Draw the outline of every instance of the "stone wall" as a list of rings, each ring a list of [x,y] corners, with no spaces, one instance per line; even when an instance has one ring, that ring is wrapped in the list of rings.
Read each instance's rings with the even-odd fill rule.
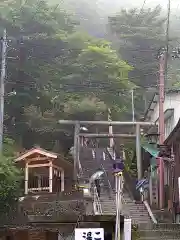
[[[32,230],[28,232],[28,240],[46,240],[47,239],[46,232],[44,231],[38,231]]]

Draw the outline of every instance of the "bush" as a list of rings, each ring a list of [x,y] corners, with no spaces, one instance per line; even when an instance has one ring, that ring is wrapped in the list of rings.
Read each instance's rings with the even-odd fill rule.
[[[0,213],[7,213],[13,207],[21,192],[21,182],[22,178],[21,171],[17,168],[12,160],[7,158],[3,156],[1,156],[0,159]]]
[[[133,225],[132,228],[132,240],[138,240],[140,238],[137,225]]]

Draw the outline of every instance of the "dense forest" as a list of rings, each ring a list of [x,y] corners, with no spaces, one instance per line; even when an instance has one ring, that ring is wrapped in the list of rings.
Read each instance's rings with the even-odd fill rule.
[[[8,34],[8,38],[12,40],[9,44],[7,70],[6,89],[5,93],[16,91],[17,95],[7,96],[5,106],[5,110],[6,114],[4,122],[5,128],[5,133],[16,141],[17,146],[29,148],[36,143],[48,149],[53,149],[61,152],[60,145],[63,149],[72,146],[72,139],[71,132],[61,127],[58,123],[58,119],[94,119],[97,114],[107,117],[107,107],[111,108],[115,115],[119,116],[122,112],[128,108],[129,98],[124,94],[124,90],[129,90],[136,85],[128,79],[129,72],[133,69],[131,66],[120,58],[118,52],[112,48],[111,43],[106,40],[97,38],[90,35],[80,28],[78,18],[58,6],[49,6],[45,1],[26,1],[23,5],[16,1],[5,1],[1,8],[1,28],[6,27]],[[60,141],[66,137],[67,141]]]
[[[115,14],[108,15],[108,11],[102,11],[99,1],[92,3],[86,0],[75,1],[71,0],[59,3],[49,4],[45,1],[35,0],[20,1],[16,0],[5,0],[0,2],[1,30],[1,36],[4,27],[8,31],[8,48],[7,75],[5,88],[5,111],[4,128],[5,136],[15,141],[17,149],[29,148],[36,144],[51,150],[66,152],[72,144],[72,130],[58,124],[58,119],[107,119],[107,109],[111,108],[113,119],[132,119],[131,112],[131,90],[135,88],[135,97],[136,119],[141,116],[147,104],[148,98],[157,87],[158,67],[157,55],[159,48],[165,44],[166,20],[160,6],[154,8],[132,9],[121,9]],[[172,28],[172,42],[177,45],[178,27],[178,18],[174,18],[175,28]],[[169,81],[177,84],[178,74],[169,74]],[[15,91],[16,95],[8,94]]]
[[[157,88],[158,68],[157,54],[160,47],[165,45],[165,36],[167,19],[160,6],[151,9],[145,7],[141,8],[117,9],[115,14],[112,9],[107,10],[108,1],[102,6],[101,1],[90,2],[86,0],[77,1],[73,0],[62,1],[61,3],[36,0],[19,1],[15,0],[5,0],[0,2],[1,36],[4,28],[7,28],[8,39],[7,74],[5,85],[5,114],[4,123],[5,143],[15,141],[17,150],[24,148],[29,148],[36,144],[55,151],[67,152],[72,143],[72,129],[57,124],[59,119],[107,119],[107,108],[111,109],[113,119],[132,120],[131,105],[131,90],[134,89],[135,95],[135,107],[136,119],[140,118],[148,104],[148,99]],[[169,56],[168,63],[168,87],[179,85],[178,61],[172,61]],[[179,20],[178,16],[173,15],[171,23],[169,47],[178,46]]]
[[[160,6],[151,9],[147,8],[119,9],[115,14],[110,11],[102,11],[100,1],[90,2],[86,0],[75,1],[69,0],[60,3],[35,0],[20,1],[16,0],[5,0],[0,2],[0,11],[1,23],[0,30],[2,35],[3,29],[7,28],[8,39],[7,74],[5,85],[5,116],[4,120],[5,148],[7,143],[14,141],[17,149],[30,148],[35,144],[56,151],[65,153],[72,145],[72,129],[57,124],[59,119],[107,119],[107,108],[111,109],[113,119],[132,120],[131,107],[131,89],[135,90],[135,107],[136,119],[140,118],[147,106],[148,100],[157,87],[158,69],[157,55],[159,48],[165,45],[165,36],[167,19]],[[179,84],[178,63],[169,58],[168,87]],[[179,25],[180,18],[173,16],[170,35],[170,48],[178,45]]]
[[[160,47],[165,46],[165,35],[167,18],[160,7],[150,8],[116,9],[116,13],[109,7],[109,11],[103,11],[101,4],[85,0],[69,0],[65,2],[34,0],[0,0],[0,35],[2,36],[4,27],[7,29],[8,39],[7,70],[7,75],[5,83],[5,106],[4,129],[4,154],[8,156],[17,151],[30,148],[36,144],[47,149],[66,154],[73,143],[72,128],[58,124],[59,119],[93,120],[98,119],[107,119],[109,107],[111,110],[113,119],[131,120],[131,90],[134,89],[135,95],[135,101],[136,119],[140,118],[146,108],[149,97],[157,88],[158,68],[157,54]],[[178,62],[168,59],[168,87],[179,86]],[[170,35],[170,48],[179,44],[180,19],[175,15],[172,19]]]

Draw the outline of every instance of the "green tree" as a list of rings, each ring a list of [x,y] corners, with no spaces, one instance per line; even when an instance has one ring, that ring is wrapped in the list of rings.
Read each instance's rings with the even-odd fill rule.
[[[157,6],[156,8],[152,9],[131,9],[127,10],[123,9],[120,12],[113,16],[109,17],[109,23],[110,31],[113,35],[112,39],[114,43],[114,46],[118,49],[120,54],[128,63],[134,67],[130,74],[130,78],[136,85],[140,86],[145,94],[148,94],[143,88],[152,87],[156,87],[157,83],[158,63],[157,55],[159,50],[165,43],[165,25],[166,19],[162,17],[161,7]],[[140,111],[144,110],[144,105],[142,105],[142,93],[141,91],[139,100],[137,108],[138,107]]]
[[[21,193],[21,174],[17,167],[14,164],[12,160],[2,156],[0,158],[0,209],[1,217],[3,213],[8,213],[13,207],[18,198]]]
[[[5,126],[10,137],[14,138],[22,146],[28,148],[36,143],[49,149],[53,149],[54,143],[63,139],[62,145],[69,146],[68,142],[72,144],[71,131],[57,124],[59,119],[66,118],[79,119],[85,116],[90,119],[94,119],[97,112],[102,113],[106,112],[107,107],[113,108],[114,112],[118,114],[127,108],[128,98],[122,94],[122,89],[129,89],[134,85],[128,79],[128,74],[131,70],[130,66],[120,58],[107,42],[93,38],[81,32],[77,32],[77,22],[60,6],[49,6],[46,1],[30,0],[21,4],[20,1],[4,1],[4,4],[0,3],[0,8],[1,28],[6,27],[8,32],[9,38],[13,38],[8,54],[16,59],[8,59],[8,74],[6,86],[6,92],[14,90],[18,93],[14,96],[6,99],[5,110],[7,116],[5,120]],[[86,105],[87,111],[83,113]],[[63,141],[66,136],[67,142]]]
[[[157,57],[158,51],[160,47],[164,46],[165,34],[165,19],[161,17],[161,7],[157,6],[156,8],[152,9],[132,9],[128,10],[122,9],[121,12],[114,16],[109,18],[109,23],[111,31],[116,34],[116,36],[119,40],[119,50],[124,59],[125,59],[134,67],[134,71],[132,73],[134,77],[143,77],[143,81],[139,82],[140,85],[145,86],[145,83],[148,87],[148,78],[152,84],[152,75],[157,73]]]

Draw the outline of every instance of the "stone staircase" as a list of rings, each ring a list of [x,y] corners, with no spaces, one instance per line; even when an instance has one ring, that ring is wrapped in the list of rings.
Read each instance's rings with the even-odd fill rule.
[[[86,179],[91,177],[94,173],[100,169],[105,172],[105,173],[102,180],[103,182],[103,186],[101,192],[101,196],[100,198],[103,215],[116,215],[115,198],[115,187],[113,174],[112,169],[113,171],[113,160],[110,155],[107,151],[106,149],[99,149],[101,148],[94,149],[86,148],[82,148],[80,153],[80,158],[82,169],[83,167],[84,176]],[[127,216],[132,218],[132,220],[133,224],[150,223],[151,221],[148,214],[147,210],[145,208],[144,204],[139,204],[135,203],[135,202],[126,190],[128,188],[125,188],[125,191],[123,195],[123,200],[122,215]],[[108,191],[107,193],[107,189],[109,189]],[[126,181],[125,184],[126,186]]]
[[[145,207],[143,203],[138,204],[133,201],[129,196],[128,193],[124,193],[123,196],[122,215],[126,217],[130,217],[132,219],[132,223],[135,224],[147,223],[148,225],[151,221],[151,220]],[[110,197],[110,198],[105,194],[102,193],[101,197],[100,198],[103,215],[115,215],[116,213],[115,199],[115,195]]]
[[[178,224],[166,224],[160,223],[162,224],[153,225],[143,224],[139,226],[138,235],[139,233],[139,240],[156,240],[160,239],[169,240],[179,240],[180,238],[180,225]]]
[[[112,159],[110,159],[108,155],[105,150],[106,149],[101,149],[97,148],[95,149],[84,147],[83,146],[80,150],[80,159],[81,165],[83,172],[83,178],[89,180],[91,176],[95,173],[100,170],[104,171],[105,173],[102,177],[103,184],[104,188],[108,188],[109,190],[109,182],[113,190],[114,186],[114,183],[112,171]]]

